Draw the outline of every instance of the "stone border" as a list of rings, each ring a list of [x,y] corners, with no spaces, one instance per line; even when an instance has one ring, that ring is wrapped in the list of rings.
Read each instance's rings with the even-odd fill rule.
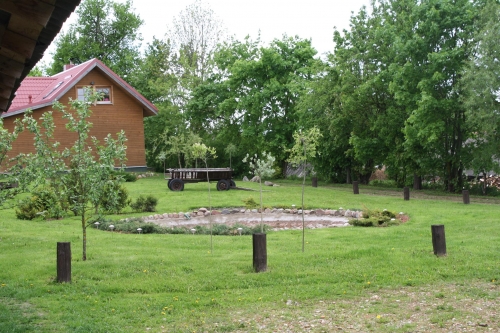
[[[207,217],[211,214],[208,209],[203,207],[189,212],[169,213],[150,215],[141,218],[146,222],[151,222],[156,220],[169,219],[180,219],[185,220],[194,217]],[[344,210],[342,207],[337,210],[326,209],[304,210],[304,215],[313,216],[333,216],[351,218],[362,218],[362,212],[358,211]],[[242,214],[251,214],[260,213],[260,209],[230,208],[226,208],[221,210],[212,210],[212,216],[217,215]],[[263,214],[291,214],[302,215],[302,210],[300,209],[266,208]],[[125,219],[123,220],[127,221],[130,219]]]

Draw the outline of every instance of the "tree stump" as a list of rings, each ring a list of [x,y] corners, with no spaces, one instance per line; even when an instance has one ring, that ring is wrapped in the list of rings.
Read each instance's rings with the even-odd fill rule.
[[[267,269],[267,256],[266,233],[255,233],[252,238],[253,242],[253,265],[255,272],[265,272]]]
[[[58,242],[57,245],[57,282],[71,282],[71,247],[70,242]]]
[[[469,190],[468,192],[468,190],[464,190],[462,191],[463,197],[463,203],[466,204],[470,204]]]
[[[359,194],[359,182],[357,181],[353,181],[353,193],[355,194]]]
[[[410,201],[410,191],[409,187],[404,187],[404,200],[408,201],[409,199]]]
[[[445,236],[444,225],[431,225],[432,237],[432,242],[433,246],[434,254],[438,256],[445,256],[447,255],[446,248],[446,243]]]
[[[317,187],[318,185],[318,181],[317,177],[312,177],[312,187]]]

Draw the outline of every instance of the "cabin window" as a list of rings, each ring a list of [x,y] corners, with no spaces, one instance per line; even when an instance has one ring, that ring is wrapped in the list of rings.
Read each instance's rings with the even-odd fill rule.
[[[111,104],[112,102],[112,90],[110,86],[96,86],[95,89],[96,93],[100,94],[99,95],[99,97],[97,101],[97,104]]]
[[[112,87],[110,86],[78,86],[77,88],[76,86],[77,94],[77,99],[83,101],[85,100],[85,88],[90,89],[94,89],[92,90],[96,93],[100,95],[99,96],[96,102],[96,104],[112,104]]]

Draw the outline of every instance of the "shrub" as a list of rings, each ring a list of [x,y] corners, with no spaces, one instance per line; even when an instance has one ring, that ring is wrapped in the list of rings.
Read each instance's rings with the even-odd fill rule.
[[[121,170],[119,171],[113,171],[112,174],[114,177],[114,179],[120,177],[127,182],[135,182],[137,179],[137,175],[133,173]]]
[[[252,198],[254,197],[249,197],[246,199],[242,200],[244,203],[246,208],[249,209],[253,209],[258,207],[259,206],[257,202]]]
[[[44,219],[53,219],[62,218],[67,207],[66,203],[60,201],[53,188],[49,187],[44,187],[34,191],[30,197],[25,199],[20,202],[15,210],[16,217],[19,219],[30,220],[40,216]]]
[[[140,195],[137,199],[135,203],[133,203],[130,205],[134,211],[139,212],[155,212],[156,210],[156,206],[159,200],[151,195],[149,195],[146,197]]]
[[[99,205],[103,210],[104,212],[111,213],[120,213],[125,207],[129,205],[131,201],[128,197],[128,190],[119,183],[115,181],[110,181],[104,186],[103,190]]]
[[[366,209],[363,212],[363,219],[355,219],[348,222],[354,226],[368,227],[375,226],[383,226],[381,227],[389,226],[398,225],[402,222],[400,220],[396,220],[396,213],[384,209],[383,211]]]

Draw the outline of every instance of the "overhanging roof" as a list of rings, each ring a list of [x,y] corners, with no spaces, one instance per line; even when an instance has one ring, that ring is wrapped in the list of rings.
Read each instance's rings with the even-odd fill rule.
[[[41,58],[48,47],[57,35],[66,20],[79,4],[81,0],[0,0],[0,113],[8,110],[18,88],[22,81]]]

